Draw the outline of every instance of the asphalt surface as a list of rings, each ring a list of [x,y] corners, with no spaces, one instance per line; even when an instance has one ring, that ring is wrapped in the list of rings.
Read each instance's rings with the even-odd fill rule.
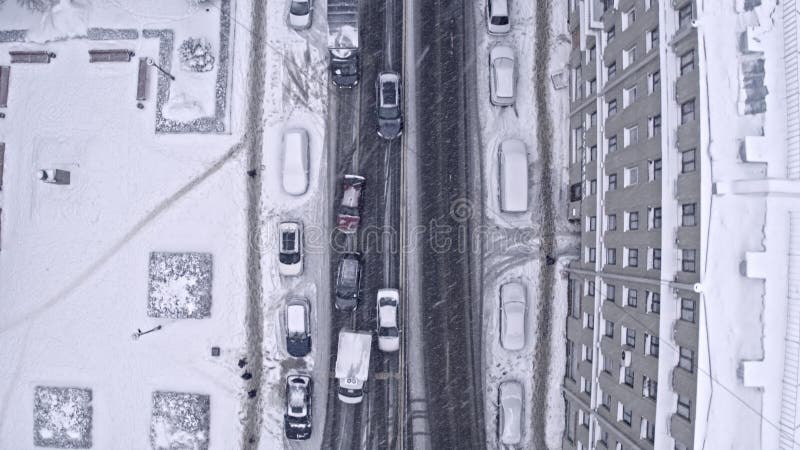
[[[473,238],[473,229],[483,221],[480,187],[480,150],[477,146],[476,78],[473,3],[453,0],[426,2],[415,15],[418,21],[414,26],[419,36],[417,71],[419,146],[416,150],[419,184],[419,225],[426,227],[421,246],[421,289],[424,298],[420,299],[423,319],[424,358],[431,446],[435,449],[456,448],[486,448],[482,392],[481,333],[481,302],[480,267],[481,243]]]
[[[332,188],[335,192],[333,213],[330,220],[335,221],[336,210],[341,198],[341,181],[344,174],[353,173],[366,177],[366,185],[362,195],[362,212],[359,232],[354,237],[346,237],[336,231],[332,234],[331,271],[331,286],[335,286],[335,273],[341,251],[356,250],[362,253],[363,268],[361,297],[358,309],[353,313],[334,311],[331,320],[331,377],[335,366],[339,330],[343,328],[376,331],[376,295],[378,288],[399,287],[399,272],[400,138],[389,142],[377,136],[376,94],[375,83],[380,71],[390,69],[401,73],[402,1],[388,0],[383,2],[360,2],[359,44],[361,53],[360,82],[353,90],[330,87],[331,106],[335,115],[329,116],[328,132],[334,134],[335,148],[329,148]],[[356,405],[347,405],[338,400],[335,390],[338,383],[332,379],[327,398],[324,447],[334,449],[388,449],[397,447],[399,428],[398,412],[400,399],[398,354],[385,354],[379,351],[375,336],[371,355],[370,374],[363,403]]]

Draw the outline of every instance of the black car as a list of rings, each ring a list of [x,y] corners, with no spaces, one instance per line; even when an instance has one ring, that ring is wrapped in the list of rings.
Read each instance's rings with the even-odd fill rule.
[[[287,377],[286,389],[285,393],[286,409],[284,416],[284,425],[286,438],[296,440],[305,440],[310,438],[312,431],[312,404],[313,382],[310,376],[303,374],[292,374]]]
[[[301,297],[292,297],[287,300],[285,315],[287,336],[286,334],[287,351],[291,356],[298,357],[304,357],[311,351],[310,304],[308,299]]]
[[[376,93],[378,120],[378,134],[382,137],[389,140],[397,138],[402,133],[402,116],[400,75],[394,72],[383,72],[379,74],[376,86]]]
[[[335,289],[335,307],[340,310],[353,310],[357,308],[360,292],[360,286],[362,267],[359,253],[352,252],[343,254],[339,260],[336,278]]]
[[[352,88],[357,85],[359,77],[359,58],[358,51],[354,49],[332,49],[330,52],[330,60],[331,80],[334,85],[340,88]]]

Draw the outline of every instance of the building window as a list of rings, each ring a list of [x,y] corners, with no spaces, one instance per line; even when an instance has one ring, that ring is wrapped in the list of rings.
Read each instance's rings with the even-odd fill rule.
[[[636,47],[635,45],[629,49],[623,50],[622,57],[622,66],[623,70],[629,67],[636,61],[637,53]]]
[[[581,410],[580,411],[580,421],[582,426],[588,429],[589,428],[590,416],[589,412]]]
[[[639,133],[637,124],[624,129],[624,146],[626,147],[637,144],[639,139]]]
[[[638,267],[638,249],[628,249],[627,265],[630,267]],[[635,290],[632,291],[635,293]]]
[[[650,209],[650,229],[660,229],[662,222],[662,211],[661,207],[654,207]]]
[[[660,293],[656,292],[648,292],[648,298],[647,311],[656,314],[660,314]]]
[[[584,327],[591,330],[594,326],[594,315],[589,313],[585,313],[585,322]]]
[[[657,399],[657,381],[653,380],[646,376],[642,376],[642,397],[649,398],[654,400]]]
[[[651,336],[650,340],[649,353],[650,355],[656,357],[656,359],[659,355],[659,341],[658,337],[654,336]]]
[[[616,74],[616,64],[617,63],[613,62],[607,66],[607,78],[610,80],[614,78]]]
[[[680,357],[679,360],[679,366],[689,372],[693,372],[694,352],[693,350],[684,347],[680,347],[679,350]]]
[[[596,229],[596,216],[590,216],[588,222],[588,231],[595,231]]]
[[[623,31],[630,27],[634,23],[636,19],[636,15],[635,8],[632,7],[631,9],[627,11],[622,14],[622,29]]]
[[[646,51],[648,52],[654,49],[657,49],[659,45],[659,33],[658,26],[655,27],[647,32],[646,43]]]
[[[590,161],[595,161],[597,158],[597,145],[592,145],[590,148]]]
[[[681,159],[681,169],[682,173],[694,172],[696,168],[695,161],[695,149],[691,149],[682,152]]]
[[[652,269],[656,270],[660,270],[661,268],[661,249],[659,248],[653,248],[652,251]]]
[[[588,281],[587,284],[587,296],[594,296],[595,294],[595,285],[594,281]]]
[[[679,9],[678,18],[678,22],[679,28],[682,28],[688,24],[690,24],[693,19],[693,6],[691,1]]]
[[[692,49],[685,53],[680,56],[680,76],[684,76],[683,75],[694,70],[695,66],[694,62],[695,58],[695,51],[696,50]]]
[[[581,306],[581,302],[579,294],[579,291],[574,288],[575,280],[570,280],[568,296],[568,307],[571,317],[576,319],[580,318]]]
[[[686,298],[681,298],[681,319],[688,322],[695,323],[695,300]]]
[[[682,204],[682,226],[696,226],[696,203]]]
[[[597,82],[596,78],[594,78],[588,81],[588,91],[589,95],[595,94],[597,90]]]
[[[596,179],[589,181],[590,189],[590,195],[595,195],[597,190],[597,183]]]
[[[648,420],[642,416],[641,423],[640,437],[652,443],[654,442],[655,429],[655,425]]]
[[[609,265],[616,265],[616,249],[614,248],[608,248],[606,252],[606,264]]]
[[[624,186],[627,187],[638,184],[639,179],[638,174],[638,167],[631,167],[625,169],[624,178]]]
[[[617,103],[616,99],[613,99],[607,102],[607,113],[608,117],[610,117],[614,116],[617,112]]]
[[[565,425],[566,437],[569,442],[574,442],[574,429],[572,425],[572,417],[571,406],[568,400],[565,399],[565,417],[564,415]]]
[[[696,250],[692,249],[682,249],[682,253],[681,264],[682,271],[692,273],[696,271]]]
[[[617,149],[617,137],[618,136],[614,135],[608,138],[608,152],[611,153],[615,152]]]
[[[691,121],[695,120],[695,99],[691,99],[681,104],[681,124],[685,124]]]
[[[588,262],[591,263],[595,263],[596,261],[596,248],[594,247],[590,247],[588,251]]]
[[[639,213],[635,211],[633,211],[628,213],[628,230],[635,231],[639,229]]]
[[[615,285],[610,284],[606,284],[606,300],[613,302],[615,302]]]
[[[611,320],[606,320],[605,323],[605,336],[611,338],[615,337],[614,336],[614,322],[610,321]]]
[[[627,108],[635,102],[637,97],[637,87],[638,86],[634,85],[629,88],[623,89],[623,108]]]
[[[677,414],[681,417],[691,422],[691,400],[686,396],[679,394],[677,402]]]
[[[601,430],[599,434],[600,436],[598,439],[598,443],[604,446],[605,447],[607,447],[609,438],[608,432],[604,430]],[[609,409],[610,411],[610,406],[611,402],[609,399],[608,403],[604,403],[603,407],[604,405],[608,411]],[[610,394],[609,397],[610,399]]]
[[[592,361],[592,357],[593,349],[592,347],[588,347],[584,344],[582,345],[583,359],[586,361],[591,363]]]
[[[592,128],[596,127],[597,123],[597,112],[595,109],[589,116],[589,126]]]
[[[661,128],[661,115],[657,114],[648,118],[648,138],[652,138],[658,134],[660,134]]]
[[[630,289],[628,290],[627,301],[627,305],[631,307],[637,307],[638,303],[638,293],[636,289]]]
[[[624,367],[624,372],[623,383],[629,387],[633,387],[634,383],[634,377],[635,375],[633,369],[630,367]]]
[[[645,11],[648,11],[652,6],[653,0],[645,0],[644,3],[644,7]]]
[[[648,94],[651,94],[660,90],[660,71],[657,70],[647,75],[648,81]]]
[[[662,160],[660,158],[649,161],[648,165],[649,173],[649,181],[654,181],[660,179],[662,170]]]
[[[569,380],[575,381],[573,369],[574,357],[574,342],[567,338],[566,342],[565,375]]]
[[[608,187],[608,191],[613,191],[617,189],[617,175],[615,174],[612,174],[608,175],[608,181],[607,185]]]
[[[606,226],[607,231],[616,231],[617,228],[616,223],[616,214],[610,214],[608,215],[607,216],[607,228]]]
[[[628,347],[635,348],[636,338],[636,331],[635,329],[627,328],[626,331],[626,339],[625,343]]]
[[[614,40],[615,36],[615,26],[611,26],[607,31],[606,29],[606,36],[607,44],[611,43]]]
[[[613,369],[613,361],[612,357],[608,355],[604,355],[602,361],[603,364],[602,371],[610,375],[612,373]],[[612,330],[611,337],[613,337],[613,327]]]
[[[581,200],[582,196],[582,192],[581,183],[576,183],[570,186],[570,201],[573,202]]]
[[[588,53],[588,60],[590,61],[594,61],[596,57],[596,45],[594,44],[592,44],[590,48],[589,46]]]
[[[620,401],[620,403],[622,411],[622,422],[623,422],[629,426],[631,426],[632,422],[632,413],[630,409],[625,407]]]

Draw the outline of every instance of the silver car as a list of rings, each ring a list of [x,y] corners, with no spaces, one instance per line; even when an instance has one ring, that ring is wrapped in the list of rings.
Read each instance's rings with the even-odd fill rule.
[[[512,106],[515,102],[515,90],[516,79],[515,58],[514,51],[511,47],[503,45],[497,45],[490,50],[490,99],[492,104],[496,106]]]
[[[500,342],[504,349],[515,351],[520,350],[525,346],[526,336],[526,303],[525,288],[523,284],[519,282],[510,282],[501,286],[500,291]]]
[[[498,394],[498,437],[501,444],[506,445],[518,445],[522,442],[523,424],[523,388],[520,382],[514,381],[506,381],[499,385]]]
[[[385,139],[395,139],[401,134],[402,130],[401,86],[399,73],[391,72],[382,72],[379,75],[376,87],[377,111],[378,115],[378,134]]]

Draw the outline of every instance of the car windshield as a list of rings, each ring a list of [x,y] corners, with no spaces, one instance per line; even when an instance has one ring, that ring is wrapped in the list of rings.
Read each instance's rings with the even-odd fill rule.
[[[281,238],[282,240],[282,248],[284,252],[296,252],[296,233],[289,231],[284,231]]]
[[[394,337],[399,336],[399,332],[397,328],[391,327],[393,328],[381,328],[379,331],[379,336],[384,337]]]
[[[310,10],[310,6],[308,2],[303,2],[293,1],[290,8],[292,15],[304,15],[308,14]]]
[[[382,85],[382,95],[383,105],[388,106],[393,106],[397,104],[396,84],[392,82],[384,82]]]
[[[351,259],[347,259],[343,261],[342,270],[342,284],[346,286],[351,287],[355,284],[357,275],[358,264],[357,261]]]
[[[503,26],[501,25],[506,25],[510,22],[507,16],[495,16],[491,18],[491,23],[494,25],[498,25]]]

